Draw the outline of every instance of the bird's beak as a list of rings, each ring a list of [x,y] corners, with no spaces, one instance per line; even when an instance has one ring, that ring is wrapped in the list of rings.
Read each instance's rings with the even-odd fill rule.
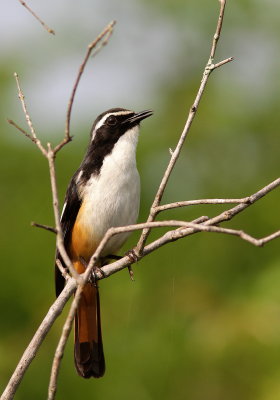
[[[153,113],[153,111],[151,110],[145,110],[134,114],[133,116],[128,118],[123,121],[123,123],[130,123],[128,124],[135,123],[139,123],[144,119],[150,117]]]

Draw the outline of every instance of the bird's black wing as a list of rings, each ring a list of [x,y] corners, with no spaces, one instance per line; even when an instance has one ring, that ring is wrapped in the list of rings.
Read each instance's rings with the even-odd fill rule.
[[[79,169],[71,180],[66,193],[63,209],[61,217],[61,224],[62,230],[64,237],[64,244],[66,251],[69,251],[68,247],[73,227],[78,213],[81,205],[81,200],[78,193],[76,181],[76,178],[79,172]],[[64,287],[65,281],[57,265],[55,265],[55,278],[56,296],[59,296]],[[61,256],[57,248],[56,253],[56,259],[59,259],[63,266],[66,267]]]

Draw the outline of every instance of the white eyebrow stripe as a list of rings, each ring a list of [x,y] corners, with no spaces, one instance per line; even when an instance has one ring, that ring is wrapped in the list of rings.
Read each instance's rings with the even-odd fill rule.
[[[101,119],[96,125],[94,130],[93,135],[94,137],[95,132],[103,125],[107,118],[111,115],[116,115],[114,116],[123,115],[131,114],[134,112],[129,110],[125,110],[123,111],[111,112],[104,115]]]

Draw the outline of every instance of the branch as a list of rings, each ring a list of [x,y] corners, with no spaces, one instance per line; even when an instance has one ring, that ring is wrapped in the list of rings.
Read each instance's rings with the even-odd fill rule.
[[[73,278],[69,279],[63,291],[50,308],[47,314],[40,325],[28,346],[23,354],[21,359],[18,364],[8,384],[1,397],[1,400],[12,400],[21,381],[27,369],[34,358],[39,348],[50,329],[53,324],[62,311],[67,301],[74,291],[76,286],[76,282]]]
[[[100,49],[107,44],[109,39],[113,32],[113,28],[116,22],[117,21],[111,21],[97,37],[94,41],[89,44],[85,57],[82,63],[79,68],[79,69],[72,91],[69,101],[67,111],[66,119],[65,134],[64,138],[61,143],[56,146],[54,150],[55,154],[66,144],[71,141],[70,130],[70,123],[73,104],[76,92],[78,86],[86,65],[91,54],[93,50],[96,49],[96,53],[95,51],[94,55],[97,54]],[[100,43],[100,45],[97,49],[96,48]]]
[[[14,78],[15,76],[18,92],[18,96],[21,102],[21,103],[23,110],[28,126],[29,126],[30,134],[27,133],[24,129],[20,128],[17,124],[10,120],[7,121],[14,126],[27,137],[37,145],[37,146],[45,157],[47,157],[47,152],[46,150],[41,143],[37,136],[30,116],[27,110],[26,104],[24,98],[25,100],[25,97],[21,89],[20,83],[19,81],[19,77],[17,73],[14,73]]]
[[[220,223],[224,221],[228,221],[234,217],[236,215],[241,212],[252,204],[253,204],[260,199],[273,190],[279,186],[280,186],[280,178],[278,178],[258,191],[250,196],[248,202],[242,204],[238,204],[238,205],[230,209],[223,212],[217,216],[208,220],[205,224],[212,224],[212,225]]]
[[[11,125],[13,126],[22,133],[28,138],[36,144],[36,142],[34,138],[25,130],[22,128],[12,120],[11,119],[7,119],[7,122]]]
[[[202,199],[194,200],[182,201],[161,205],[155,208],[157,213],[171,209],[189,206],[193,205],[212,204],[219,204],[240,203],[246,203],[250,202],[250,197],[244,197],[246,198],[236,199]]]
[[[64,352],[67,341],[71,331],[74,319],[76,312],[81,296],[84,284],[80,284],[75,294],[75,296],[70,308],[68,315],[63,327],[61,336],[55,352],[55,356],[54,357],[52,366],[50,379],[48,393],[48,400],[52,400],[55,399],[57,388],[57,383],[60,366]]]
[[[217,24],[216,31],[213,38],[212,46],[210,54],[210,58],[211,62],[211,64],[214,58],[218,42],[221,33],[224,16],[225,8],[226,4],[226,0],[219,0],[220,4],[220,10]]]
[[[172,153],[170,161],[163,176],[154,200],[152,204],[147,222],[155,221],[154,220],[157,214],[156,210],[160,203],[172,171],[177,161],[191,126],[196,114],[201,98],[203,94],[211,72],[220,66],[232,61],[231,57],[217,64],[213,64],[213,60],[216,50],[222,27],[226,0],[220,0],[221,5],[216,30],[214,36],[209,59],[204,70],[200,86],[197,93],[195,100],[190,110],[185,126],[175,149]],[[140,256],[151,229],[148,228],[143,230],[137,245],[136,250],[138,256]]]
[[[23,0],[19,0],[20,3],[36,18],[41,24],[44,28],[45,29],[46,29],[48,33],[55,35],[55,31],[47,26],[47,24],[32,10]]]
[[[57,185],[55,165],[55,155],[50,143],[47,143],[48,149],[47,157],[49,165],[50,178],[52,195],[53,203],[53,209],[55,221],[55,225],[57,232],[56,241],[56,245],[68,270],[69,270],[72,276],[79,282],[80,276],[76,271],[66,251],[64,244],[64,237],[61,226],[60,220],[59,205]]]
[[[212,227],[209,231],[234,235],[238,236],[242,239],[247,241],[256,246],[261,246],[279,237],[279,231],[260,239],[256,239],[240,230],[239,231],[235,230],[224,231],[223,228],[219,228],[214,225],[227,221],[228,221],[248,207],[252,205],[270,192],[280,186],[280,177],[250,196],[246,198],[246,202],[240,204],[223,212],[212,218],[205,217],[201,217],[189,223],[189,227],[182,229],[182,228],[168,232],[148,245],[144,247],[142,254],[137,256],[137,261],[166,244],[201,231],[208,230],[202,227],[202,225]],[[121,259],[112,263],[102,267],[102,273],[98,272],[95,274],[98,279],[103,279],[125,268],[129,265],[135,262],[127,255]],[[161,221],[155,226],[159,227],[160,224],[167,224],[175,221]],[[153,223],[147,223],[146,228],[149,229]],[[96,252],[92,258],[91,263],[96,256]],[[143,227],[143,224],[138,224],[139,227]],[[184,221],[177,221],[178,224]],[[112,232],[109,235],[108,231],[106,235],[110,236]],[[105,246],[103,242],[102,247]],[[194,223],[193,227],[190,226]]]
[[[67,281],[70,277],[70,276],[67,272],[66,268],[64,267],[59,259],[56,259],[56,264],[65,280]]]
[[[156,211],[157,213],[171,209],[187,206],[193,205],[208,204],[219,204],[236,203],[240,203],[242,206],[237,206],[220,214],[224,217],[223,221],[229,219],[229,216],[234,216],[235,214],[240,212],[279,186],[280,186],[280,178],[278,178],[272,182],[261,189],[255,193],[249,196],[243,198],[237,199],[204,199],[184,201],[171,203],[163,205],[156,207]],[[223,222],[219,219],[218,219],[216,223]],[[215,217],[220,218],[220,216]]]
[[[50,226],[44,225],[45,224],[40,224],[35,222],[31,222],[31,226],[41,228],[51,232],[57,234],[57,229]]]

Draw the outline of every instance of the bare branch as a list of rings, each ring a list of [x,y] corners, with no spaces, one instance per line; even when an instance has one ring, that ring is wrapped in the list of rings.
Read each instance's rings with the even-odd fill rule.
[[[55,355],[53,361],[50,380],[49,384],[48,395],[48,400],[52,400],[55,399],[57,388],[57,380],[61,362],[66,344],[72,328],[73,322],[76,312],[81,296],[84,284],[80,284],[75,294],[75,296],[70,308],[67,318],[64,324],[61,336],[55,352]]]
[[[215,64],[214,63],[211,69],[213,70],[218,68],[234,60],[234,58],[232,57],[230,57],[226,59],[219,62]]]
[[[221,5],[216,30],[214,36],[209,59],[203,73],[203,77],[194,102],[189,112],[187,120],[182,133],[175,149],[172,154],[170,161],[166,169],[152,205],[150,211],[147,221],[148,222],[154,221],[157,214],[156,208],[159,206],[170,176],[173,169],[177,161],[191,126],[196,114],[201,98],[203,94],[211,72],[216,68],[213,64],[213,60],[216,50],[222,27],[225,6],[226,4],[226,0],[220,0]],[[150,232],[150,229],[144,229],[138,242],[136,249],[137,254],[140,255],[145,245],[145,243]],[[232,60],[228,59],[223,61],[221,65]]]
[[[173,231],[169,231],[162,236],[160,238],[145,246],[141,255],[138,260],[139,260],[163,246],[167,244],[182,238],[198,232],[204,231],[211,232],[228,234],[238,236],[242,239],[256,246],[262,246],[272,240],[280,237],[280,230],[270,235],[260,239],[257,239],[249,235],[242,231],[221,228],[213,226],[209,226],[193,224],[189,223],[190,228],[181,228]],[[125,268],[129,265],[134,263],[129,256],[126,255],[121,259],[112,263],[102,267],[102,272],[96,272],[95,275],[97,279],[102,279],[106,278],[115,273]]]
[[[236,215],[263,197],[271,191],[280,186],[280,178],[278,178],[272,182],[261,189],[249,197],[248,202],[242,204],[238,204],[238,205],[230,209],[223,212],[217,216],[208,220],[208,221],[204,223],[207,224],[215,225],[224,221],[228,221],[234,217]]]
[[[53,202],[53,209],[55,220],[56,229],[57,231],[56,244],[65,264],[73,277],[79,282],[80,276],[76,271],[65,249],[64,243],[64,239],[60,221],[59,206],[58,194],[57,185],[55,165],[55,156],[54,152],[51,147],[50,143],[47,144],[48,147],[47,160],[48,158],[50,177],[52,194]]]
[[[207,225],[215,225],[225,221],[229,221],[231,219],[236,215],[263,197],[271,191],[280,186],[280,177],[258,191],[252,195],[248,197],[248,202],[238,205],[230,209],[223,212],[215,217],[206,220],[201,223]],[[160,238],[156,240],[147,246],[145,248],[143,255],[149,254],[151,252],[155,250],[159,247],[165,244],[193,234],[197,232],[197,230],[188,228],[184,230],[179,230],[168,232]],[[276,231],[276,237],[272,236],[275,234],[270,235],[268,238],[271,237],[270,241],[278,236]],[[264,245],[265,243],[270,240],[265,240]]]
[[[141,255],[137,254],[139,260],[154,251],[166,244],[204,230],[204,228],[200,228],[202,225],[210,227],[212,232],[223,233],[239,236],[244,240],[248,241],[254,245],[261,246],[278,237],[279,237],[279,231],[260,239],[256,239],[251,236],[240,231],[231,230],[227,231],[223,230],[225,228],[219,228],[214,225],[229,220],[242,211],[253,204],[271,191],[280,186],[280,178],[278,178],[255,193],[248,197],[241,199],[231,199],[234,200],[245,200],[236,206],[223,212],[212,218],[202,217],[189,223],[189,228],[181,228],[174,231],[170,231],[165,234],[148,245],[144,247],[143,251]],[[104,275],[97,273],[97,278],[100,279],[107,277],[123,269],[133,263],[127,255],[121,259],[105,266],[101,268]],[[91,267],[92,262],[96,262],[96,252],[90,261],[89,268]],[[175,221],[160,221],[159,224],[170,223],[175,222]],[[111,229],[111,233],[106,233],[108,240],[111,236],[113,231]],[[147,223],[146,228],[152,227],[152,223]],[[103,242],[99,244],[103,247],[106,243]],[[143,224],[138,224],[139,227],[143,227]],[[99,247],[98,253],[100,254],[101,249]],[[184,221],[176,221],[179,224]],[[192,228],[190,224],[195,224]],[[154,227],[159,227],[159,225],[154,225]]]
[[[224,16],[225,8],[226,4],[226,0],[219,0],[220,4],[220,9],[216,31],[213,38],[212,46],[210,54],[211,64],[214,58],[218,42],[221,33]]]
[[[22,356],[20,361],[17,366],[10,380],[1,397],[1,400],[12,400],[21,381],[27,369],[34,358],[39,348],[50,329],[53,324],[62,311],[67,301],[74,291],[76,287],[76,281],[73,279],[69,279],[63,291],[50,308],[47,314],[40,325],[28,346]]]
[[[24,95],[21,89],[19,81],[19,77],[17,73],[13,73],[16,80],[18,91],[18,96],[21,102],[23,110],[31,135],[30,135],[12,121],[10,120],[8,121],[23,133],[23,134],[35,143],[45,157],[47,157],[47,152],[46,150],[41,143],[42,142],[38,139],[29,114],[27,110],[26,103],[25,105]]]
[[[47,159],[49,164],[50,177],[53,200],[53,207],[55,219],[55,231],[57,234],[56,243],[57,241],[57,247],[68,269],[76,280],[79,281],[80,278],[79,275],[74,268],[70,259],[65,249],[63,236],[61,228],[59,211],[59,207],[57,187],[56,179],[55,162],[55,153],[49,142],[47,145],[47,150],[43,147],[40,141],[37,136],[36,132],[33,126],[31,118],[27,110],[26,103],[25,105],[24,95],[20,86],[19,78],[16,72],[14,75],[16,80],[18,91],[18,95],[20,99],[25,117],[30,130],[30,134],[20,127],[15,123],[9,119],[8,121],[27,137],[35,143],[42,153]],[[53,228],[42,226],[44,225],[34,224],[35,226],[39,226],[46,229],[54,231]]]
[[[50,226],[44,225],[45,224],[40,224],[35,222],[31,222],[31,226],[41,228],[54,233],[57,234],[57,229]]]
[[[66,119],[65,134],[64,138],[61,143],[56,146],[54,150],[55,154],[66,144],[71,141],[70,130],[70,123],[73,104],[76,92],[78,86],[86,65],[91,54],[98,44],[100,44],[95,53],[96,54],[101,48],[107,44],[109,39],[113,32],[113,28],[116,22],[117,21],[111,21],[105,28],[96,38],[94,41],[89,44],[85,57],[82,63],[79,68],[79,69],[72,91],[68,104],[67,113]]]
[[[60,260],[58,259],[56,259],[56,264],[65,280],[67,280],[71,277],[70,276],[67,272],[65,268],[63,266]]]
[[[161,205],[155,208],[157,213],[171,209],[189,206],[193,205],[210,204],[219,204],[240,203],[246,203],[250,202],[250,197],[244,197],[246,198],[234,199],[202,199],[194,200],[182,201]]]
[[[20,3],[36,18],[34,19],[37,19],[48,33],[55,35],[55,31],[47,26],[47,24],[32,10],[23,0],[19,0]]]
[[[12,120],[8,119],[7,118],[7,122],[11,125],[13,126],[26,136],[28,138],[35,143],[36,143],[36,141],[27,131],[22,128]]]

